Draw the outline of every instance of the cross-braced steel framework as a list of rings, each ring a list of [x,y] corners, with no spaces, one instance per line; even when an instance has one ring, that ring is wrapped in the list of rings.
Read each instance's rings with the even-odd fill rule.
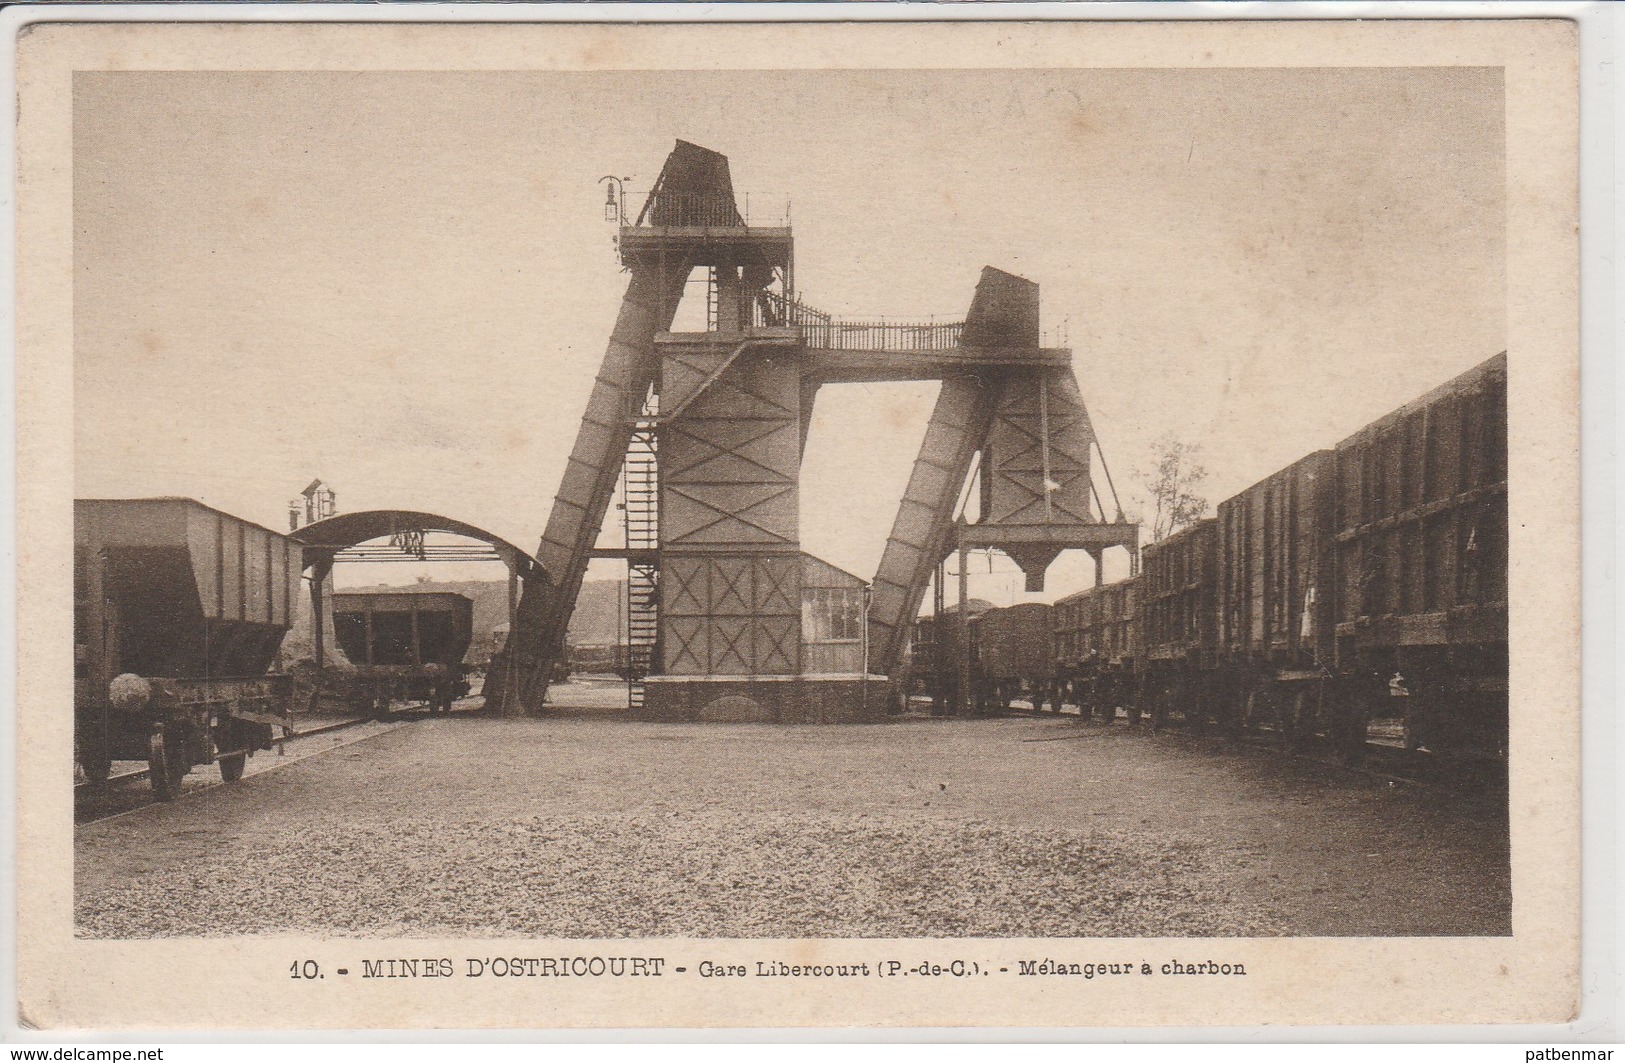
[[[537,555],[545,578],[526,586],[505,665],[520,706],[539,709],[588,563],[595,556],[623,556],[632,566],[629,643],[647,648],[647,687],[635,690],[634,707],[654,715],[689,718],[846,719],[880,709],[868,686],[897,669],[928,582],[947,555],[998,548],[1023,567],[1029,590],[1042,590],[1045,569],[1064,548],[1100,555],[1111,546],[1135,547],[1138,527],[1104,510],[1090,472],[1097,441],[1066,350],[1040,345],[1038,285],[991,267],[984,269],[966,318],[957,323],[846,321],[803,305],[795,296],[793,243],[787,217],[758,225],[738,208],[725,156],[679,140],[637,216],[619,228],[618,251],[631,280]],[[809,672],[804,644],[799,521],[799,469],[817,390],[830,383],[940,379],[939,396],[864,609],[862,667],[853,674]],[[689,275],[707,269],[706,332],[670,332]],[[627,508],[625,550],[595,551],[594,543],[619,479]],[[974,471],[980,485],[979,520],[965,521],[960,503]]]

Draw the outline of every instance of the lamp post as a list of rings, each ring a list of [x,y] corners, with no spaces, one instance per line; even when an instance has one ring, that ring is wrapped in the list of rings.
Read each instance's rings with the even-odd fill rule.
[[[625,184],[630,181],[630,177],[616,177],[612,175],[607,175],[599,179],[599,184],[607,183],[604,210],[604,221],[609,222],[616,222],[623,226],[625,225],[624,195]]]

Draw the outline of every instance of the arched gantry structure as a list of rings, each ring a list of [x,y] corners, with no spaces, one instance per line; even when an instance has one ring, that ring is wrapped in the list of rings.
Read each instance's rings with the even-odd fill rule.
[[[1095,438],[1066,349],[1040,346],[1038,285],[997,269],[985,268],[964,321],[953,324],[850,322],[813,310],[795,299],[792,240],[787,216],[756,225],[738,209],[725,156],[679,140],[641,211],[618,231],[620,258],[631,279],[537,555],[551,580],[526,589],[509,645],[521,707],[539,709],[617,479],[624,475],[628,548],[604,553],[629,561],[629,644],[649,677],[633,694],[633,710],[664,718],[750,718],[790,721],[857,719],[882,711],[885,679],[898,665],[931,574],[954,551],[997,547],[1023,567],[1029,590],[1042,590],[1045,569],[1063,549],[1084,549],[1097,559],[1109,546],[1135,547],[1139,528],[1104,511],[1089,474]],[[827,382],[942,380],[940,395],[857,629],[866,664],[862,675],[814,675],[803,671],[803,611],[819,605],[801,586],[798,495],[800,463],[816,392]],[[669,332],[687,278],[698,267],[709,271],[707,332]],[[980,520],[954,519],[959,498],[980,467]]]
[[[317,521],[291,532],[289,536],[303,547],[303,565],[310,575],[316,664],[320,668],[324,662],[328,605],[323,592],[336,561],[500,561],[507,567],[510,632],[524,591],[533,582],[542,582],[542,571],[535,558],[514,544],[486,530],[455,519],[431,513],[403,510],[369,510],[342,514]],[[428,544],[425,536],[437,533],[453,534],[485,545],[478,547],[466,544]],[[387,544],[367,545],[387,538]]]

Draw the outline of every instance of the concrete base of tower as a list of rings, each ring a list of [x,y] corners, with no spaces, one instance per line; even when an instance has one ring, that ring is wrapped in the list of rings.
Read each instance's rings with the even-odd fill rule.
[[[889,681],[886,677],[853,673],[770,676],[654,676],[646,678],[643,705],[632,710],[634,717],[653,720],[707,722],[756,722],[794,724],[826,724],[872,722],[887,717]]]

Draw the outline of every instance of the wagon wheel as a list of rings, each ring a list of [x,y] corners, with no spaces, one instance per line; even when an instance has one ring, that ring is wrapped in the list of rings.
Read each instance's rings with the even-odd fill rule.
[[[243,747],[249,745],[249,736],[245,735],[245,728],[236,720],[226,720],[219,730],[219,743],[229,749],[242,749],[242,753],[226,753],[214,758],[219,767],[219,776],[227,782],[236,782],[242,778],[242,770],[249,760],[249,751]]]
[[[247,756],[246,752],[242,752],[221,757],[218,762],[220,771],[223,781],[230,783],[238,782],[244,774]]]
[[[1355,678],[1349,676],[1332,686],[1333,710],[1342,739],[1345,765],[1356,766],[1362,764],[1368,755],[1369,719],[1377,714],[1375,706],[1371,704],[1371,692]]]
[[[1243,737],[1250,725],[1250,694],[1244,684],[1232,678],[1222,691],[1221,709],[1223,713],[1223,726],[1226,737],[1231,740],[1238,740]]]
[[[1291,752],[1301,752],[1307,745],[1308,733],[1311,725],[1306,712],[1306,694],[1301,684],[1295,684],[1289,695],[1282,698],[1286,735],[1286,749]]]
[[[1209,729],[1208,693],[1201,680],[1193,680],[1183,689],[1184,715],[1188,731],[1199,736],[1206,736]]]
[[[1294,704],[1288,693],[1272,683],[1263,687],[1266,709],[1274,729],[1273,744],[1277,750],[1284,753],[1289,752],[1293,749],[1295,737]]]
[[[78,759],[79,765],[89,783],[98,786],[105,784],[111,773],[111,759],[100,749],[81,753]]]
[[[180,795],[181,783],[187,771],[178,741],[168,739],[164,732],[156,731],[149,737],[149,779],[155,796],[161,801],[169,801]]]
[[[229,749],[239,749],[240,753],[228,753],[214,759],[219,766],[219,776],[227,782],[236,782],[242,778],[242,771],[249,761],[249,727],[240,721],[229,718],[219,729],[219,743]]]

